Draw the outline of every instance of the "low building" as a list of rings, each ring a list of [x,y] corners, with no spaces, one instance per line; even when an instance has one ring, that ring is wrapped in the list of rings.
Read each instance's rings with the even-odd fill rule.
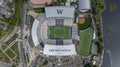
[[[0,6],[3,6],[4,1],[2,0],[0,0]]]
[[[69,2],[76,2],[76,0],[66,0]]]
[[[8,6],[7,8],[7,3],[10,2],[12,2],[12,0],[0,0],[0,18],[3,18],[4,15],[7,19],[8,18],[11,16],[11,11],[10,13]]]
[[[85,12],[91,9],[90,2],[90,0],[78,0],[77,4],[78,6],[78,10],[82,12]]]
[[[5,2],[9,2],[12,3],[14,1],[10,0],[5,0]]]
[[[11,14],[7,9],[0,7],[0,14],[4,15],[7,19],[8,18],[12,15]]]
[[[0,15],[0,19],[4,18],[3,17],[1,13]]]
[[[30,63],[35,57],[35,54],[34,53],[30,48],[26,49],[28,50],[28,57],[27,60],[28,58]]]
[[[3,4],[3,0],[0,0],[0,5]]]
[[[52,0],[30,0],[29,3],[32,7],[33,8],[41,8],[46,6],[44,5],[48,5],[51,4]]]

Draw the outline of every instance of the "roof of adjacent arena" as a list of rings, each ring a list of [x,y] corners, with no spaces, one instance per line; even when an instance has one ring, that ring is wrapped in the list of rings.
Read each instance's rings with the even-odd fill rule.
[[[91,8],[90,4],[90,0],[78,0],[78,9],[81,10],[86,10]]]
[[[75,45],[74,44],[68,45],[51,45],[45,44],[45,48],[44,49],[43,54],[55,56],[62,56],[71,55],[75,55],[76,53]]]
[[[74,7],[70,7],[62,6],[57,6],[53,7],[45,7],[45,12],[46,18],[53,18],[60,17],[67,18],[65,17],[72,18],[74,17]]]

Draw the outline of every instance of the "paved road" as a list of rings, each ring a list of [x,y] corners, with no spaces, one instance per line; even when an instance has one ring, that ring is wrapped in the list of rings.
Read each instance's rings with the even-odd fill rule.
[[[22,21],[21,30],[20,28],[21,32],[19,38],[22,39],[23,39],[24,33],[24,26],[26,18],[25,19],[26,15],[25,17],[26,13],[26,10],[25,12],[26,8],[26,4],[23,4],[22,9],[22,17],[23,15]],[[22,66],[22,67],[26,67],[25,60],[25,54],[24,45],[22,41],[19,42],[20,55]]]

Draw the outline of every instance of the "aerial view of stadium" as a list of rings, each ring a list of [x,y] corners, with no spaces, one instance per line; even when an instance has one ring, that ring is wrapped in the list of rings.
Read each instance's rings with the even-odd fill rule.
[[[40,52],[44,52],[42,53],[48,56],[62,56],[77,55],[77,53],[82,55],[89,55],[93,38],[93,29],[91,28],[89,28],[91,24],[91,16],[86,14],[85,14],[78,16],[78,22],[77,24],[73,22],[74,20],[74,11],[75,11],[74,7],[59,6],[56,6],[52,7],[45,7],[45,14],[42,15],[41,18],[35,19],[33,23],[32,30],[32,36],[33,42],[36,47],[39,46],[40,48]],[[70,11],[72,12],[67,12]],[[78,46],[80,47],[77,47]]]
[[[104,8],[102,0],[0,0],[0,67],[101,67],[103,58],[104,51],[103,40],[103,35],[102,21],[101,13],[102,15],[102,10],[101,11],[98,9],[103,9]],[[110,28],[109,28],[105,30],[107,33],[111,32]],[[114,4],[109,7],[115,9]],[[108,50],[107,53],[112,54]]]
[[[73,39],[77,39],[78,33],[77,29],[77,25],[74,25],[73,23],[74,11],[74,7],[66,7],[62,6],[59,6],[55,7],[46,7],[45,10],[46,11],[42,18],[40,20],[36,19],[35,20],[32,27],[32,34],[33,42],[35,45],[36,46],[40,46],[42,48],[41,53],[43,50],[43,54],[49,55],[53,55],[53,56],[57,55],[61,56],[60,55],[66,56],[67,55],[74,55],[76,54],[76,50],[75,45],[73,42]],[[68,11],[72,11],[70,12],[68,14]],[[49,46],[51,47],[48,47]]]

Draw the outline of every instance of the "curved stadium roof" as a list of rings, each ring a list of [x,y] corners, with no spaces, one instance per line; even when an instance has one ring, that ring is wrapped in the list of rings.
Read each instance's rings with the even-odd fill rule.
[[[39,20],[35,19],[33,23],[32,30],[32,39],[35,46],[37,46],[39,44],[39,40],[37,35],[37,31],[39,23]]]

